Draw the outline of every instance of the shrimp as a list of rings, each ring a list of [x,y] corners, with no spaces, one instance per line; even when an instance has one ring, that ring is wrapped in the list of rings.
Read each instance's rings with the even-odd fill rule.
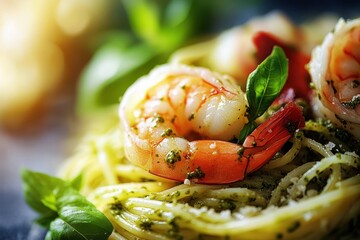
[[[322,44],[314,49],[309,66],[309,71],[316,90],[316,94],[312,103],[315,114],[319,117],[328,118],[336,124],[353,134],[356,138],[360,139],[360,18],[346,22],[341,18],[336,25],[334,32],[329,33],[325,38]]]
[[[263,16],[250,19],[242,25],[231,28],[218,35],[216,38],[181,49],[173,54],[171,58],[173,62],[205,66],[215,71],[227,74],[235,78],[238,84],[245,90],[248,75],[256,68],[261,61],[257,58],[259,52],[253,40],[254,36],[259,32],[265,32],[280,40],[285,45],[291,46],[293,48],[300,48],[299,43],[304,37],[299,28],[285,15],[280,12],[274,11]],[[271,45],[270,51],[273,49]]]
[[[291,121],[280,116],[264,125],[265,127],[257,128],[245,141],[243,146],[228,141],[237,137],[247,120],[246,113],[247,100],[244,93],[231,77],[213,72],[205,68],[168,64],[156,68],[147,76],[142,77],[126,91],[119,107],[119,114],[125,135],[125,149],[126,155],[129,160],[156,175],[178,181],[192,178],[201,183],[209,183],[218,184],[234,182],[243,179],[247,173],[257,170],[273,156],[290,137],[292,133],[285,127],[289,122],[297,128],[303,125],[301,111],[295,107],[288,110],[286,115],[292,114]]]

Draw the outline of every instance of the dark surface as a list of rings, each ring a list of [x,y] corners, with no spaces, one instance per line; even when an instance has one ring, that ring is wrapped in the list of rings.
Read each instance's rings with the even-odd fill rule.
[[[26,168],[51,174],[56,174],[59,164],[66,158],[68,149],[66,140],[69,134],[70,125],[66,122],[70,122],[70,102],[56,107],[50,115],[48,119],[44,120],[39,128],[26,129],[27,133],[11,133],[0,130],[0,240],[37,240],[44,239],[45,231],[32,222],[36,217],[36,213],[29,208],[26,203],[22,193],[22,186],[20,174],[22,168]]]
[[[32,222],[36,215],[26,204],[22,194],[22,189],[20,175],[21,169],[25,167],[38,171],[54,174],[58,165],[66,156],[66,145],[64,141],[69,133],[66,126],[63,122],[64,115],[56,113],[53,120],[45,128],[36,133],[25,136],[8,134],[0,130],[0,240],[39,240],[44,238],[44,231]],[[300,22],[323,13],[333,12],[344,18],[360,17],[360,0],[354,0],[333,1],[325,0],[316,1],[312,0],[278,0],[276,1],[257,1],[262,3],[255,6],[251,4],[247,3],[245,7],[241,7],[240,1],[230,3],[232,1],[224,1],[224,3],[230,2],[229,8],[225,6],[222,11],[215,17],[219,19],[213,29],[224,29],[243,22],[253,16],[264,14],[272,10],[281,10],[296,22]]]

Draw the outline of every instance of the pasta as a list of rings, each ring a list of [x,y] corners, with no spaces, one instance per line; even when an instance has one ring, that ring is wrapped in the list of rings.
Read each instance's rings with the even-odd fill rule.
[[[354,233],[351,224],[355,224],[360,214],[360,174],[359,141],[344,130],[326,119],[306,119],[304,128],[296,132],[277,154],[263,167],[247,176],[241,181],[231,183],[210,185],[198,183],[187,179],[182,183],[155,176],[142,168],[132,164],[126,156],[123,135],[125,131],[117,116],[118,106],[113,106],[92,120],[79,140],[75,153],[62,168],[61,175],[66,179],[71,179],[83,173],[83,182],[82,193],[104,213],[116,229],[109,239],[310,239],[335,238]]]
[[[303,131],[294,138],[286,154],[272,161],[261,170],[249,176],[243,181],[228,185],[180,184],[151,175],[146,171],[129,163],[123,155],[122,143],[119,137],[120,131],[116,123],[109,128],[100,129],[93,133],[88,133],[83,137],[76,154],[67,163],[62,170],[63,177],[71,179],[83,171],[84,183],[83,192],[99,208],[103,210],[114,225],[117,233],[112,235],[112,239],[132,239],[138,237],[142,239],[291,239],[318,239],[325,236],[335,228],[347,224],[350,220],[359,215],[360,207],[360,178],[358,171],[360,160],[355,153],[341,153],[331,154],[328,147],[304,135],[313,134],[327,135],[328,128],[319,123],[309,121]],[[110,116],[116,117],[116,111],[111,108]],[[304,163],[304,157],[315,160]],[[334,142],[340,141],[333,136]]]

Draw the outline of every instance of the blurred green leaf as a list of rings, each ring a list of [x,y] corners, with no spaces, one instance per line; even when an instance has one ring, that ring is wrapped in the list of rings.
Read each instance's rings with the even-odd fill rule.
[[[190,15],[191,10],[192,2],[191,0],[172,0],[168,4],[164,13],[164,23],[165,23],[170,27],[174,27],[182,23],[183,22],[187,20]]]
[[[160,27],[160,10],[156,4],[156,1],[140,0],[123,0],[124,5],[127,12],[128,16],[132,29],[136,35],[144,40],[149,41],[153,41],[153,40],[158,32]]]
[[[206,11],[206,8],[201,8],[198,6],[203,6],[202,1],[186,0],[154,1],[144,0],[132,1],[134,0],[125,0],[124,5],[129,17],[130,23],[135,35],[144,41],[145,41],[157,48],[162,52],[167,51],[171,51],[180,46],[191,34],[197,26],[197,21],[203,21],[202,17],[199,13],[199,9]]]
[[[129,34],[123,33],[118,33],[111,36],[110,40],[104,43],[97,51],[81,75],[78,90],[77,109],[80,114],[93,111],[99,108],[118,102],[119,98],[132,83],[138,78],[149,71],[153,65],[157,63],[158,54],[152,47],[145,43],[137,43]]]
[[[83,115],[107,106],[118,103],[120,98],[131,84],[140,77],[146,74],[157,65],[165,62],[170,54],[176,49],[184,45],[195,35],[205,30],[204,26],[209,26],[209,20],[203,16],[211,14],[212,4],[205,0],[123,0],[122,2],[130,24],[130,29],[121,32],[118,30],[112,34],[98,37],[102,42],[90,61],[81,74],[78,88],[77,99],[77,113]]]

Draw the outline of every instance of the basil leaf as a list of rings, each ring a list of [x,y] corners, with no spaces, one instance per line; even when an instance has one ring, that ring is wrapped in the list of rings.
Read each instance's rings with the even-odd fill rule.
[[[21,174],[22,174],[22,178],[24,183],[23,188],[24,196],[27,203],[30,207],[41,215],[36,222],[42,226],[47,227],[53,219],[57,217],[57,215],[54,196],[53,195],[51,186],[62,184],[56,178],[52,178],[44,180],[43,174],[34,174],[30,171],[24,169]]]
[[[286,82],[288,74],[288,61],[284,52],[279,46],[275,46],[272,51],[272,52],[248,77],[246,88],[246,94],[249,106],[247,110],[249,122],[244,127],[239,134],[238,143],[239,144],[243,143],[245,139],[257,126],[255,120],[265,112],[280,93]]]
[[[106,239],[111,234],[112,230],[111,223],[109,226],[107,223],[103,224],[102,218],[104,217],[102,213],[97,210],[94,206],[84,206],[83,199],[73,199],[72,202],[64,202],[65,205],[60,208],[59,215],[60,216],[51,222],[49,230],[51,233],[53,240],[60,240],[67,239],[71,240],[96,239]],[[90,221],[97,224],[89,224]],[[83,207],[79,207],[80,204]]]
[[[76,190],[72,187],[72,183],[66,182],[58,178],[41,173],[28,170],[22,170],[22,176],[24,187],[25,198],[29,206],[39,213],[40,217],[38,221],[42,226],[46,226],[49,230],[46,239],[70,239],[77,240],[96,239],[103,240],[108,239],[113,229],[112,225],[106,217],[91,203]]]
[[[249,76],[247,82],[246,91],[246,95],[249,103],[248,116],[249,121],[253,121],[264,113],[279,94],[285,84],[288,74],[288,62],[285,54],[283,50],[279,47],[275,46],[272,52]]]

